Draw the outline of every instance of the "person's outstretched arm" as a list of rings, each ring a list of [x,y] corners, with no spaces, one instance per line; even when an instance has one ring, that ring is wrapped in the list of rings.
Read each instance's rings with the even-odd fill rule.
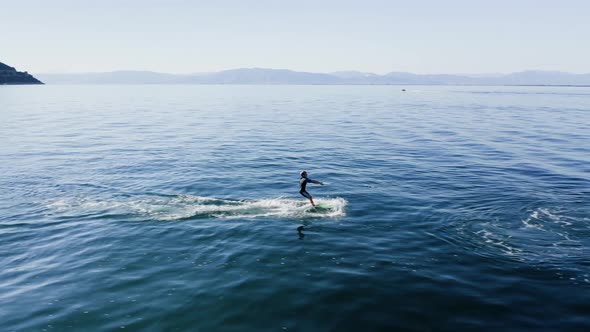
[[[315,180],[311,180],[310,178],[310,181],[311,183],[323,185],[323,182]]]

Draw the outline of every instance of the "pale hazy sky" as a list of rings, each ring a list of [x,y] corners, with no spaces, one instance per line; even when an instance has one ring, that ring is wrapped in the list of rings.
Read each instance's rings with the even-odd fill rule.
[[[590,73],[590,0],[584,0],[479,0],[366,0],[352,1],[340,0],[244,1],[122,0],[0,0],[0,61],[30,72],[90,72],[129,69],[179,73],[203,72],[242,67],[284,68],[303,71],[326,72],[341,70],[356,70],[384,73],[392,71],[406,71],[418,73],[482,73],[509,72],[531,69],[567,71],[577,73]]]

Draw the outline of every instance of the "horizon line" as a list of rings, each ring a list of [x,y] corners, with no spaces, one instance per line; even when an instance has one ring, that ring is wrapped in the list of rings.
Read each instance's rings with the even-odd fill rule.
[[[578,73],[559,70],[526,69],[509,72],[485,72],[463,73],[451,73],[447,72],[429,73],[417,73],[403,70],[395,71],[395,70],[383,73],[378,73],[351,69],[326,72],[320,71],[297,70],[285,68],[255,67],[237,67],[219,70],[195,72],[172,72],[156,71],[149,69],[117,69],[102,71],[60,71],[38,72],[33,72],[33,74],[49,75],[62,74],[72,75],[79,74],[102,74],[109,73],[132,72],[140,73],[138,72],[175,75],[187,75],[185,76],[204,74],[209,74],[235,70],[242,70],[246,69],[251,70],[268,70],[287,71],[304,73],[323,74],[333,74],[350,72],[351,73],[357,73],[381,76],[387,75],[393,73],[404,73],[418,75],[454,75],[461,76],[484,75],[492,75],[497,76],[508,75],[516,73],[534,72],[549,73],[559,73],[575,75],[590,75],[590,73]]]

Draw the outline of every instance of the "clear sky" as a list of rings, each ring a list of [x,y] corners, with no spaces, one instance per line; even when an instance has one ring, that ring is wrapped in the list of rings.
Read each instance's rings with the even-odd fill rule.
[[[504,73],[529,69],[566,71],[576,73],[590,73],[590,0],[389,0],[293,0],[289,1],[251,0],[212,0],[208,1],[170,0],[0,0],[0,61],[32,73],[49,72],[92,72],[128,69],[178,73],[204,72],[243,67],[283,68],[303,71],[326,72],[342,70],[355,70],[383,73],[394,71],[406,71],[418,73]]]

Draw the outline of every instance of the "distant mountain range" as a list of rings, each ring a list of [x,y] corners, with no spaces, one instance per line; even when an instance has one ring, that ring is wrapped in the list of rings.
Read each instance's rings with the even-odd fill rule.
[[[401,72],[393,72],[383,75],[354,71],[344,71],[329,73],[321,73],[303,72],[281,69],[249,68],[242,68],[209,73],[185,74],[171,74],[146,71],[119,71],[100,73],[50,74],[37,74],[35,75],[48,84],[268,84],[335,85],[555,85],[578,86],[590,86],[590,74],[575,74],[553,71],[526,71],[507,74],[484,74],[472,75],[430,74],[426,75]]]
[[[14,67],[12,67],[0,62],[0,85],[15,84],[43,84],[43,83],[31,75],[27,72],[21,72],[17,71]]]

